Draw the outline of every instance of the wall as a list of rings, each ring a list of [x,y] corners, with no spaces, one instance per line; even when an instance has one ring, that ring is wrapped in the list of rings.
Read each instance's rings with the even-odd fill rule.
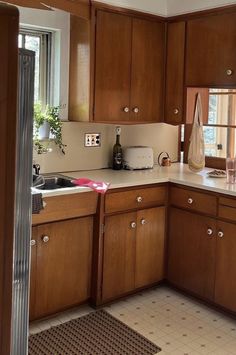
[[[162,16],[166,16],[167,14],[167,4],[166,0],[115,0],[105,0],[99,1],[101,0],[94,0],[96,1],[106,3],[111,5],[123,7],[146,12],[159,15]]]
[[[45,173],[52,172],[58,172],[99,169],[108,167],[111,159],[112,149],[115,139],[115,125],[106,125],[89,123],[63,122],[63,142],[67,144],[66,155],[61,154],[56,147],[52,144],[53,151],[49,153],[41,155],[34,154],[34,160],[41,165],[41,172]],[[122,126],[121,142],[122,146],[137,145],[148,145],[153,147],[156,163],[158,154],[162,151],[169,151],[172,160],[177,160],[178,154],[178,127],[162,124],[151,124],[147,125]],[[95,148],[84,148],[84,133],[101,133],[102,137],[102,142],[101,147]]]
[[[190,12],[209,9],[211,8],[224,6],[229,5],[236,4],[236,0],[166,0],[167,2],[167,12],[168,16],[172,16],[185,13]]]
[[[55,84],[52,88],[53,98],[52,104],[56,105],[60,104],[63,108],[61,111],[61,117],[63,120],[68,119],[68,104],[69,82],[69,56],[70,34],[70,14],[59,10],[52,11],[24,8],[19,6],[20,16],[20,24],[29,27],[49,30],[54,31],[55,39],[55,47],[53,50],[61,55],[55,54],[52,67],[53,72],[52,82]],[[60,77],[60,81],[56,79]]]

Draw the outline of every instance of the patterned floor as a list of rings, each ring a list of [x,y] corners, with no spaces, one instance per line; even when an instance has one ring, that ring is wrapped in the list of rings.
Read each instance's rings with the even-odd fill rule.
[[[209,308],[185,296],[166,287],[162,287],[154,290],[145,291],[115,303],[108,307],[103,307],[110,313],[155,343],[162,348],[161,355],[171,354],[176,355],[194,355],[201,354],[224,355],[236,355],[236,321],[225,315]],[[71,311],[65,312],[47,321],[35,322],[30,325],[30,334],[36,333],[72,319],[79,317],[94,310],[87,306],[83,306]]]

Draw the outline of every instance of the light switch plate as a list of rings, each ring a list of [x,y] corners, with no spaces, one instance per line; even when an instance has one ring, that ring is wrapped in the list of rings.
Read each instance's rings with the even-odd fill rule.
[[[85,147],[100,147],[101,145],[101,134],[99,133],[85,133]]]

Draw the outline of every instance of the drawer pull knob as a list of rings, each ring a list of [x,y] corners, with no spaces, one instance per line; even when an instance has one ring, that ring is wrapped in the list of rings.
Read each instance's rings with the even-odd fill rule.
[[[191,198],[188,199],[188,204],[192,205],[193,203],[193,199]]]
[[[174,109],[174,113],[175,115],[179,114],[179,109],[177,108]]]
[[[141,225],[143,225],[147,224],[147,221],[145,219],[141,219]]]
[[[210,228],[207,229],[207,234],[210,236],[214,235],[213,234],[213,230]]]
[[[30,246],[35,246],[36,244],[36,240],[31,240],[30,242]]]
[[[139,109],[140,108],[137,107],[133,108],[133,112],[137,114],[138,112],[139,114]]]
[[[129,113],[129,107],[124,107],[123,110],[125,113]]]
[[[136,223],[135,222],[131,222],[130,226],[131,226],[132,229],[135,229],[136,227]]]
[[[220,232],[219,230],[218,235],[219,238],[223,238],[224,236],[224,234],[221,230]]]
[[[229,69],[226,71],[227,76],[232,76],[233,72],[233,70]]]
[[[140,203],[144,200],[143,199],[141,196],[138,196],[136,199],[137,202]]]
[[[48,236],[44,236],[43,235],[42,240],[44,243],[48,243],[50,239]]]

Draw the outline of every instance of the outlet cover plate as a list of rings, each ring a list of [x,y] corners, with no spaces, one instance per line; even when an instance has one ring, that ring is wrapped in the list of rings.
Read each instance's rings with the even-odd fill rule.
[[[85,133],[85,147],[100,147],[101,145],[101,133]]]

